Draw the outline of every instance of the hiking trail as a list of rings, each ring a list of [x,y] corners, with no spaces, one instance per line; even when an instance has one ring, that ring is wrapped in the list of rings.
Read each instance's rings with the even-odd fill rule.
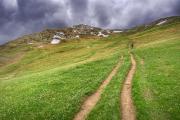
[[[131,69],[130,69],[128,74],[123,85],[123,87],[121,93],[120,104],[121,102],[121,116],[122,120],[136,120],[135,108],[133,104],[132,95],[132,82],[133,78],[136,68],[136,62],[132,54],[131,55]]]
[[[113,77],[114,77],[121,66],[123,61],[123,57],[122,56],[120,60],[117,64],[113,69],[106,79],[103,82],[97,90],[97,91],[90,96],[88,97],[87,98],[82,105],[80,111],[75,115],[74,120],[85,120],[88,115],[95,106],[100,99],[101,97],[101,95],[104,89],[110,82]]]

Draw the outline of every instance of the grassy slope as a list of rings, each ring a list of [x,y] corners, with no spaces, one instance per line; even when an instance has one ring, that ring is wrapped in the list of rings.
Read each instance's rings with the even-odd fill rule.
[[[5,65],[0,67],[0,75],[2,79],[5,76],[14,75],[13,77],[20,75],[27,73],[27,74],[44,71],[45,70],[52,69],[57,67],[65,67],[72,66],[79,63],[79,64],[88,62],[100,59],[106,58],[111,54],[119,51],[119,47],[120,48],[122,49],[127,47],[126,42],[124,44],[125,37],[121,36],[115,36],[107,39],[101,40],[97,39],[77,40],[67,42],[57,46],[49,45],[44,45],[44,48],[39,48],[35,46],[24,45],[24,47],[20,48],[19,49],[18,43],[16,48],[7,47],[0,52],[0,58],[3,57],[8,59],[3,60],[5,61],[9,60],[10,62]],[[19,56],[23,57],[21,58],[23,59],[19,60]],[[11,61],[15,61],[13,63],[13,65]],[[1,59],[0,63],[3,62]]]
[[[179,52],[180,38],[180,24],[178,23],[173,24],[165,25],[161,27],[154,28],[154,30],[144,32],[136,34],[130,37],[132,38],[136,44],[136,48],[134,52],[138,61],[138,66],[137,71],[135,75],[133,87],[133,97],[137,110],[137,120],[176,120],[180,119],[180,94],[179,90],[180,88],[179,79],[180,81],[179,74],[179,66],[180,66],[179,62],[180,56]]]
[[[60,70],[43,72],[42,73],[30,76],[26,76],[19,78],[13,79],[11,80],[1,81],[0,90],[0,94],[1,108],[0,110],[2,118],[11,119],[15,118],[18,119],[24,119],[28,117],[34,119],[71,119],[82,101],[84,97],[90,94],[95,90],[110,71],[117,60],[117,57],[111,57],[113,58],[93,62],[75,67],[75,68],[63,71]]]
[[[21,59],[16,59],[15,63],[8,63],[0,68],[0,73],[1,77],[0,84],[0,119],[24,119],[28,118],[33,119],[72,119],[74,115],[80,107],[80,105],[85,98],[87,96],[94,92],[101,83],[110,72],[119,59],[119,56],[121,56],[120,51],[126,49],[128,39],[122,35],[118,35],[106,39],[84,40],[71,41],[57,46],[46,46],[40,49],[33,47],[25,52],[23,46],[22,49],[14,47],[12,51],[6,52],[5,48],[0,54],[6,57],[16,56],[17,53],[25,53]]]

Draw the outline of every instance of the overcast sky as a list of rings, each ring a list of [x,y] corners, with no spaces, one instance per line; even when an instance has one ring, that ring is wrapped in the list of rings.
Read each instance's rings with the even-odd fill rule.
[[[0,44],[4,43],[8,41],[16,38],[25,34],[31,33],[35,32],[40,31],[46,28],[55,28],[69,26],[82,23],[100,27],[109,28],[126,28],[134,26],[140,24],[149,22],[158,18],[169,16],[180,15],[180,0],[0,0]]]

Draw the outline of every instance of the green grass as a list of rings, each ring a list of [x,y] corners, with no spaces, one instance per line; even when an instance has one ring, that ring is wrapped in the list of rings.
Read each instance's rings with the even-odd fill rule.
[[[133,89],[133,97],[137,111],[137,119],[142,120],[176,120],[180,119],[180,104],[179,106],[180,101],[179,92],[178,93],[179,85],[179,74],[178,76],[179,70],[179,44],[180,36],[179,32],[180,25],[178,19],[177,21],[160,27],[156,27],[149,30],[144,31],[134,34],[130,35],[130,38],[135,42],[135,48],[134,53],[138,62],[137,70],[134,78]],[[142,60],[144,60],[144,64],[142,64]]]
[[[26,52],[21,49],[19,51],[18,45],[14,48],[9,51],[10,48],[4,48],[0,53],[0,58],[6,58],[4,61],[0,61],[0,63],[6,63],[5,65],[1,66],[0,67],[0,75],[1,79],[8,77],[6,76],[11,76],[15,77],[24,75],[43,71],[53,69],[57,67],[64,67],[79,63],[80,65],[83,60],[85,62],[84,63],[100,59],[106,58],[111,54],[117,53],[120,49],[122,49],[126,48],[127,44],[127,38],[125,37],[118,36],[114,36],[106,39],[88,39],[76,40],[67,42],[60,45],[52,46],[54,45],[44,45],[44,48],[38,49],[40,48],[34,47],[32,49]],[[11,62],[7,62],[7,58],[10,61]],[[114,44],[114,43],[120,43],[115,45]],[[111,46],[114,45],[113,47],[108,47]],[[13,52],[16,51],[15,53]]]
[[[128,56],[126,52],[126,56],[125,54],[124,59],[122,65],[117,74],[111,81],[110,83],[105,89],[102,95],[100,100],[92,111],[89,115],[87,119],[88,120],[119,120],[121,118],[120,113],[120,91],[122,87],[123,82],[125,78],[130,67],[130,63],[129,54]]]
[[[180,61],[179,47],[180,43],[180,39],[174,39],[169,41],[168,41],[157,44],[150,45],[143,48],[143,47],[139,48],[134,51],[136,55],[136,57],[138,61],[138,66],[137,71],[134,78],[133,91],[133,96],[135,103],[135,104],[137,111],[137,119],[140,120],[179,120],[180,118],[180,91],[179,93],[180,86],[179,82],[180,78],[179,76],[180,70],[179,65],[180,67],[179,59]],[[144,59],[144,64],[140,64],[142,59]]]
[[[20,49],[15,47],[12,48],[12,52],[7,48],[3,48],[3,50],[0,54],[6,57],[16,56],[17,53],[24,53],[21,58],[17,59],[12,63],[10,62],[5,65],[0,67],[0,119],[39,119],[49,119],[68,120],[72,119],[79,109],[85,98],[94,92],[108,75],[119,60],[121,55],[122,51],[127,48],[127,43],[128,39],[125,37],[120,35],[116,35],[105,39],[98,39],[76,40],[67,42],[60,45],[53,46],[51,45],[44,45],[45,47],[40,49],[36,47],[31,47],[33,48],[27,51],[24,51],[24,48]]]
[[[87,64],[81,65],[64,71],[58,70],[52,72],[50,71],[43,72],[39,74],[36,74],[29,76],[22,77],[11,80],[1,81],[0,86],[0,97],[1,95],[0,102],[0,119],[24,119],[28,118],[33,119],[61,119],[63,120],[72,119],[74,115],[77,111],[85,97],[93,93],[98,87],[112,69],[118,60],[118,56],[113,56],[111,58],[92,62]]]

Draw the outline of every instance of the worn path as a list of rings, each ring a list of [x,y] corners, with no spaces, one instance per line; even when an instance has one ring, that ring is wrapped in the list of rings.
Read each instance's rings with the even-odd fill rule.
[[[82,105],[80,110],[75,117],[74,120],[85,120],[87,116],[94,107],[99,100],[100,100],[101,96],[102,93],[104,88],[108,85],[111,80],[115,75],[120,67],[123,61],[123,56],[121,59],[112,71],[108,76],[103,82],[95,93],[90,96],[86,99]]]
[[[131,61],[132,63],[131,68],[129,72],[123,85],[123,87],[121,93],[121,110],[122,116],[121,114],[122,120],[135,120],[136,118],[135,110],[132,99],[132,93],[131,95],[132,89],[132,81],[136,68],[136,62],[132,54],[131,55]]]

